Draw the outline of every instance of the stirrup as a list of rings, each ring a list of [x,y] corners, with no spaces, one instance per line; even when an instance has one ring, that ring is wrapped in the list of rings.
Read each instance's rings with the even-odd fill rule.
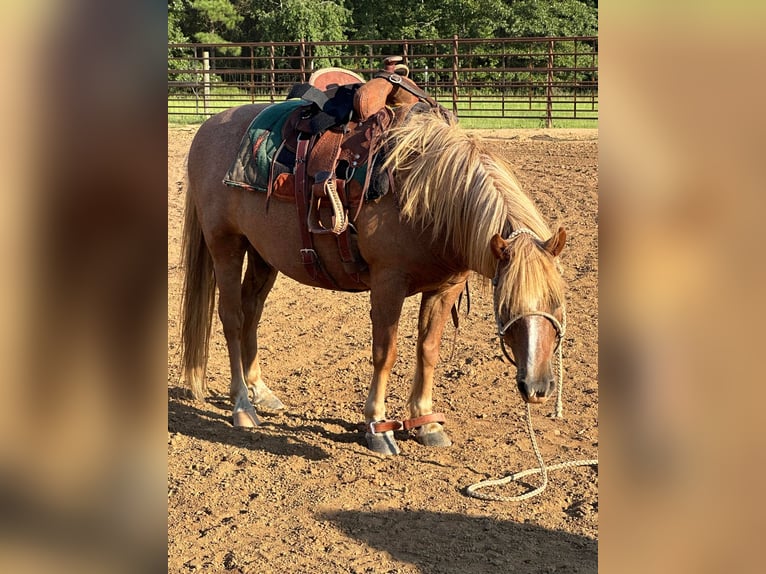
[[[348,228],[349,222],[347,213],[338,195],[335,179],[331,177],[326,180],[324,188],[333,210],[332,223],[332,227],[328,228],[322,222],[320,218],[319,210],[321,203],[321,198],[312,198],[309,208],[309,212],[307,218],[307,224],[308,228],[311,233],[320,234],[332,233],[336,235],[340,235]]]

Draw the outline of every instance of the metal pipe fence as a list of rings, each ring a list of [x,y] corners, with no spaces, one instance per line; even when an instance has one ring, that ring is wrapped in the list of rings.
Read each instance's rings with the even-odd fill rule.
[[[349,69],[368,79],[380,68],[385,56],[401,55],[409,68],[411,78],[461,119],[532,120],[546,127],[554,127],[558,120],[579,120],[596,125],[598,117],[598,37],[469,39],[454,37],[450,39],[430,40],[320,42],[266,42],[231,44],[204,44],[188,43],[168,45],[168,114],[171,121],[199,121],[224,109],[245,103],[272,102],[284,99],[294,83],[306,82],[314,70],[332,66]]]

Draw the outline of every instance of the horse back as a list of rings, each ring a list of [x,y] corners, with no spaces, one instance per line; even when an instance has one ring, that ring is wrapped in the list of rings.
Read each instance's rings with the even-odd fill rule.
[[[243,135],[252,121],[268,104],[250,104],[228,109],[209,118],[201,125],[192,141],[189,153],[188,165],[190,177],[197,179],[198,172],[204,172],[215,166],[220,165],[224,166],[223,172],[220,172],[219,182],[237,152]]]

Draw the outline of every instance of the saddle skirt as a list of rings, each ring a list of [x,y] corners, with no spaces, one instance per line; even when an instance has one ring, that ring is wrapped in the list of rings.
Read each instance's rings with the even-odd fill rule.
[[[294,151],[284,150],[282,129],[289,115],[298,108],[305,106],[305,101],[298,99],[292,99],[270,105],[254,118],[243,135],[238,152],[222,182],[228,185],[248,189],[252,191],[268,192],[269,176],[273,164],[274,176],[284,173],[290,173],[294,170],[295,158]]]

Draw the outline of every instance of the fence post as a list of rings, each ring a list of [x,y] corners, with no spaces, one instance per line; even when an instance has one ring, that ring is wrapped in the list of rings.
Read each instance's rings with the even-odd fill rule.
[[[195,110],[195,114],[199,114],[199,95],[196,84],[192,88],[194,96]],[[196,64],[199,59],[198,54],[198,46],[194,46],[193,56],[190,64],[189,65],[191,69],[196,69]],[[197,77],[196,73],[193,77]]]
[[[574,70],[573,93],[573,117],[577,119],[578,101],[579,73],[578,72],[578,43],[575,39],[573,43],[574,47]]]
[[[300,62],[301,82],[304,83],[306,82],[306,62],[305,55],[306,57],[305,48],[305,40],[301,38],[299,48],[300,58]]]
[[[254,48],[252,45],[250,48],[250,83],[249,88],[251,96],[251,103],[255,103],[255,94],[256,90],[255,83],[255,78],[254,55]]]
[[[374,56],[373,46],[371,43],[369,46],[369,59],[368,66],[370,70],[370,73],[374,73],[375,71],[373,60]]]
[[[547,80],[546,93],[546,128],[553,128],[552,113],[553,77],[553,59],[554,41],[549,39],[548,46]]]
[[[203,113],[206,114],[208,113],[208,102],[210,95],[210,64],[209,51],[205,50],[203,52]]]
[[[270,44],[270,102],[274,104],[275,98],[275,51],[274,44]]]
[[[457,116],[458,114],[458,68],[458,35],[453,35],[453,49],[452,92],[453,113]]]

